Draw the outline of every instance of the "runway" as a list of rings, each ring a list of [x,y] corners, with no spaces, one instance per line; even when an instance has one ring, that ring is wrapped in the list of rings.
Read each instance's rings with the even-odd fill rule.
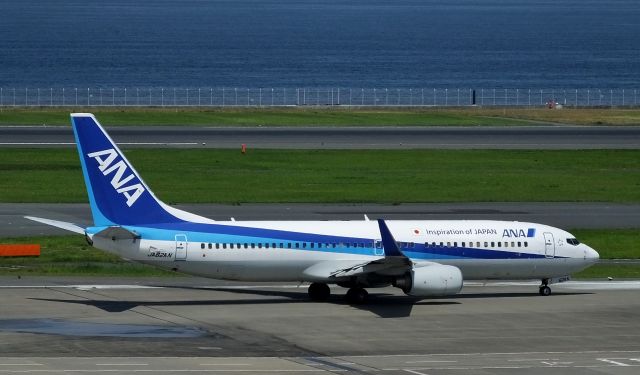
[[[640,127],[624,126],[541,126],[484,127],[394,127],[241,127],[234,128],[177,126],[107,127],[108,131],[114,140],[123,147],[239,148],[244,143],[250,148],[291,149],[640,149]],[[74,140],[70,126],[1,126],[0,131],[0,147],[74,147]]]
[[[572,282],[555,285],[551,297],[537,296],[537,283],[467,283],[459,296],[418,300],[403,295],[395,288],[373,289],[370,304],[352,307],[343,301],[344,288],[334,287],[328,303],[308,302],[304,287],[287,284],[254,285],[185,277],[164,279],[118,279],[27,277],[21,279],[1,277],[0,286],[0,373],[28,372],[134,373],[142,372],[173,373],[295,373],[418,374],[636,374],[640,365],[640,301],[637,297],[640,282]]]
[[[371,204],[259,204],[225,205],[206,204],[176,205],[175,207],[217,220],[228,220],[232,217],[237,220],[363,220],[365,214],[371,219],[382,218],[392,220],[509,220],[542,223],[566,229],[579,228],[640,228],[640,204],[583,203],[438,203],[436,204],[409,204],[393,205]],[[25,219],[23,216],[34,216],[70,222],[86,227],[92,223],[89,204],[74,204],[28,203],[24,204],[0,203],[0,237],[30,236],[37,235],[63,235],[69,232]]]

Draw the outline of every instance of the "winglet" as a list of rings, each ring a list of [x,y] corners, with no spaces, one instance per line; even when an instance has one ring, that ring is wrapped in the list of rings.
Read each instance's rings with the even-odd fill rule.
[[[394,238],[386,224],[384,220],[378,218],[378,222],[380,230],[385,256],[389,256],[406,257],[399,248],[397,243]]]

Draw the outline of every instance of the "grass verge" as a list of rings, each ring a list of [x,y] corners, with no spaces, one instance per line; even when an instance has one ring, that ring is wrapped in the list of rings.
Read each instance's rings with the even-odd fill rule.
[[[220,203],[237,204],[247,202],[282,203],[289,202],[356,203],[538,201],[640,202],[640,150],[530,151],[512,150],[250,150],[245,156],[235,150],[130,149],[124,152],[159,198],[169,203]],[[0,202],[87,202],[77,151],[71,149],[0,149]]]
[[[178,274],[143,265],[125,262],[117,256],[98,250],[88,245],[82,236],[75,235],[57,237],[53,236],[37,237],[10,238],[0,239],[0,243],[40,243],[42,248],[41,256],[37,258],[0,258],[0,275],[62,275],[91,276],[174,276]],[[572,232],[581,240],[598,250],[602,259],[640,259],[640,243],[638,239],[640,235],[637,230],[573,230]],[[574,278],[640,278],[640,264],[598,264],[586,270],[574,275]]]
[[[12,238],[0,239],[0,243],[36,243],[41,245],[41,257],[9,258],[0,258],[0,275],[56,275],[65,276],[69,275],[82,276],[171,276],[177,274],[140,264],[129,263],[114,255],[99,250],[88,245],[83,236],[76,235],[68,236],[52,236]]]
[[[220,108],[170,108],[146,107],[107,108],[103,107],[55,108],[6,108],[0,108],[0,125],[69,125],[69,112],[92,112],[100,119],[101,123],[108,126],[127,125],[179,125],[202,126],[432,126],[436,125],[445,126],[528,125],[534,123],[561,123],[591,125],[640,125],[640,109],[613,109],[591,108],[552,110],[541,108],[489,108],[475,107],[453,108],[268,108],[261,109],[255,108],[232,109]]]
[[[616,279],[640,279],[640,265],[636,264],[595,264],[589,268],[571,276],[574,279],[606,280],[609,278]]]

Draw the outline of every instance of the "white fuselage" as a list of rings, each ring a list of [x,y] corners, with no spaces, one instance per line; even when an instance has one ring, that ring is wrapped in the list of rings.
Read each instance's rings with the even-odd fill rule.
[[[330,279],[320,280],[304,272],[319,262],[332,261],[371,261],[385,256],[380,242],[380,231],[376,221],[265,221],[239,222],[231,221],[170,228],[159,226],[138,226],[125,228],[140,235],[136,240],[92,236],[103,228],[87,228],[87,234],[98,248],[111,252],[130,260],[195,275],[221,279],[257,281],[313,281],[336,282]],[[388,226],[403,253],[418,267],[422,264],[436,263],[455,266],[460,269],[465,280],[480,279],[541,279],[565,276],[583,269],[597,261],[599,255],[587,245],[577,243],[571,234],[560,229],[540,224],[504,221],[387,221]]]

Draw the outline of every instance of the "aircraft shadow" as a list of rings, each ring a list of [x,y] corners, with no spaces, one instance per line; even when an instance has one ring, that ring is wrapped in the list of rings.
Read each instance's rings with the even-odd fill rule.
[[[269,298],[229,299],[203,300],[147,301],[122,301],[86,299],[80,300],[63,299],[31,298],[35,300],[86,305],[95,307],[108,312],[123,312],[141,306],[151,307],[170,306],[216,306],[251,305],[303,303],[318,303],[310,301],[306,293],[289,291],[227,288],[221,287],[195,287],[173,286],[169,288],[226,292],[236,294],[270,297]],[[341,294],[333,294],[327,302],[332,304],[348,306],[357,309],[370,312],[382,318],[396,318],[409,317],[414,306],[456,305],[462,303],[456,300],[483,298],[508,298],[531,297],[541,298],[535,293],[486,293],[460,294],[453,296],[427,300],[406,296],[400,296],[383,293],[372,293],[367,303],[359,305],[350,305]],[[581,295],[593,293],[568,293],[560,292],[553,295]]]
[[[270,298],[228,299],[204,300],[149,301],[124,301],[84,299],[80,300],[73,299],[29,298],[33,300],[67,303],[91,306],[109,312],[123,312],[141,306],[151,307],[170,306],[218,306],[280,304],[303,303],[318,303],[310,301],[306,293],[301,292],[247,289],[225,288],[183,287],[172,287],[178,289],[185,289],[227,292],[237,294],[270,297]],[[346,306],[370,312],[382,318],[398,318],[410,316],[413,305],[454,305],[460,303],[453,301],[426,301],[406,296],[397,296],[386,294],[376,294],[372,293],[368,303],[357,305],[349,305],[342,294],[332,295],[327,303]]]

